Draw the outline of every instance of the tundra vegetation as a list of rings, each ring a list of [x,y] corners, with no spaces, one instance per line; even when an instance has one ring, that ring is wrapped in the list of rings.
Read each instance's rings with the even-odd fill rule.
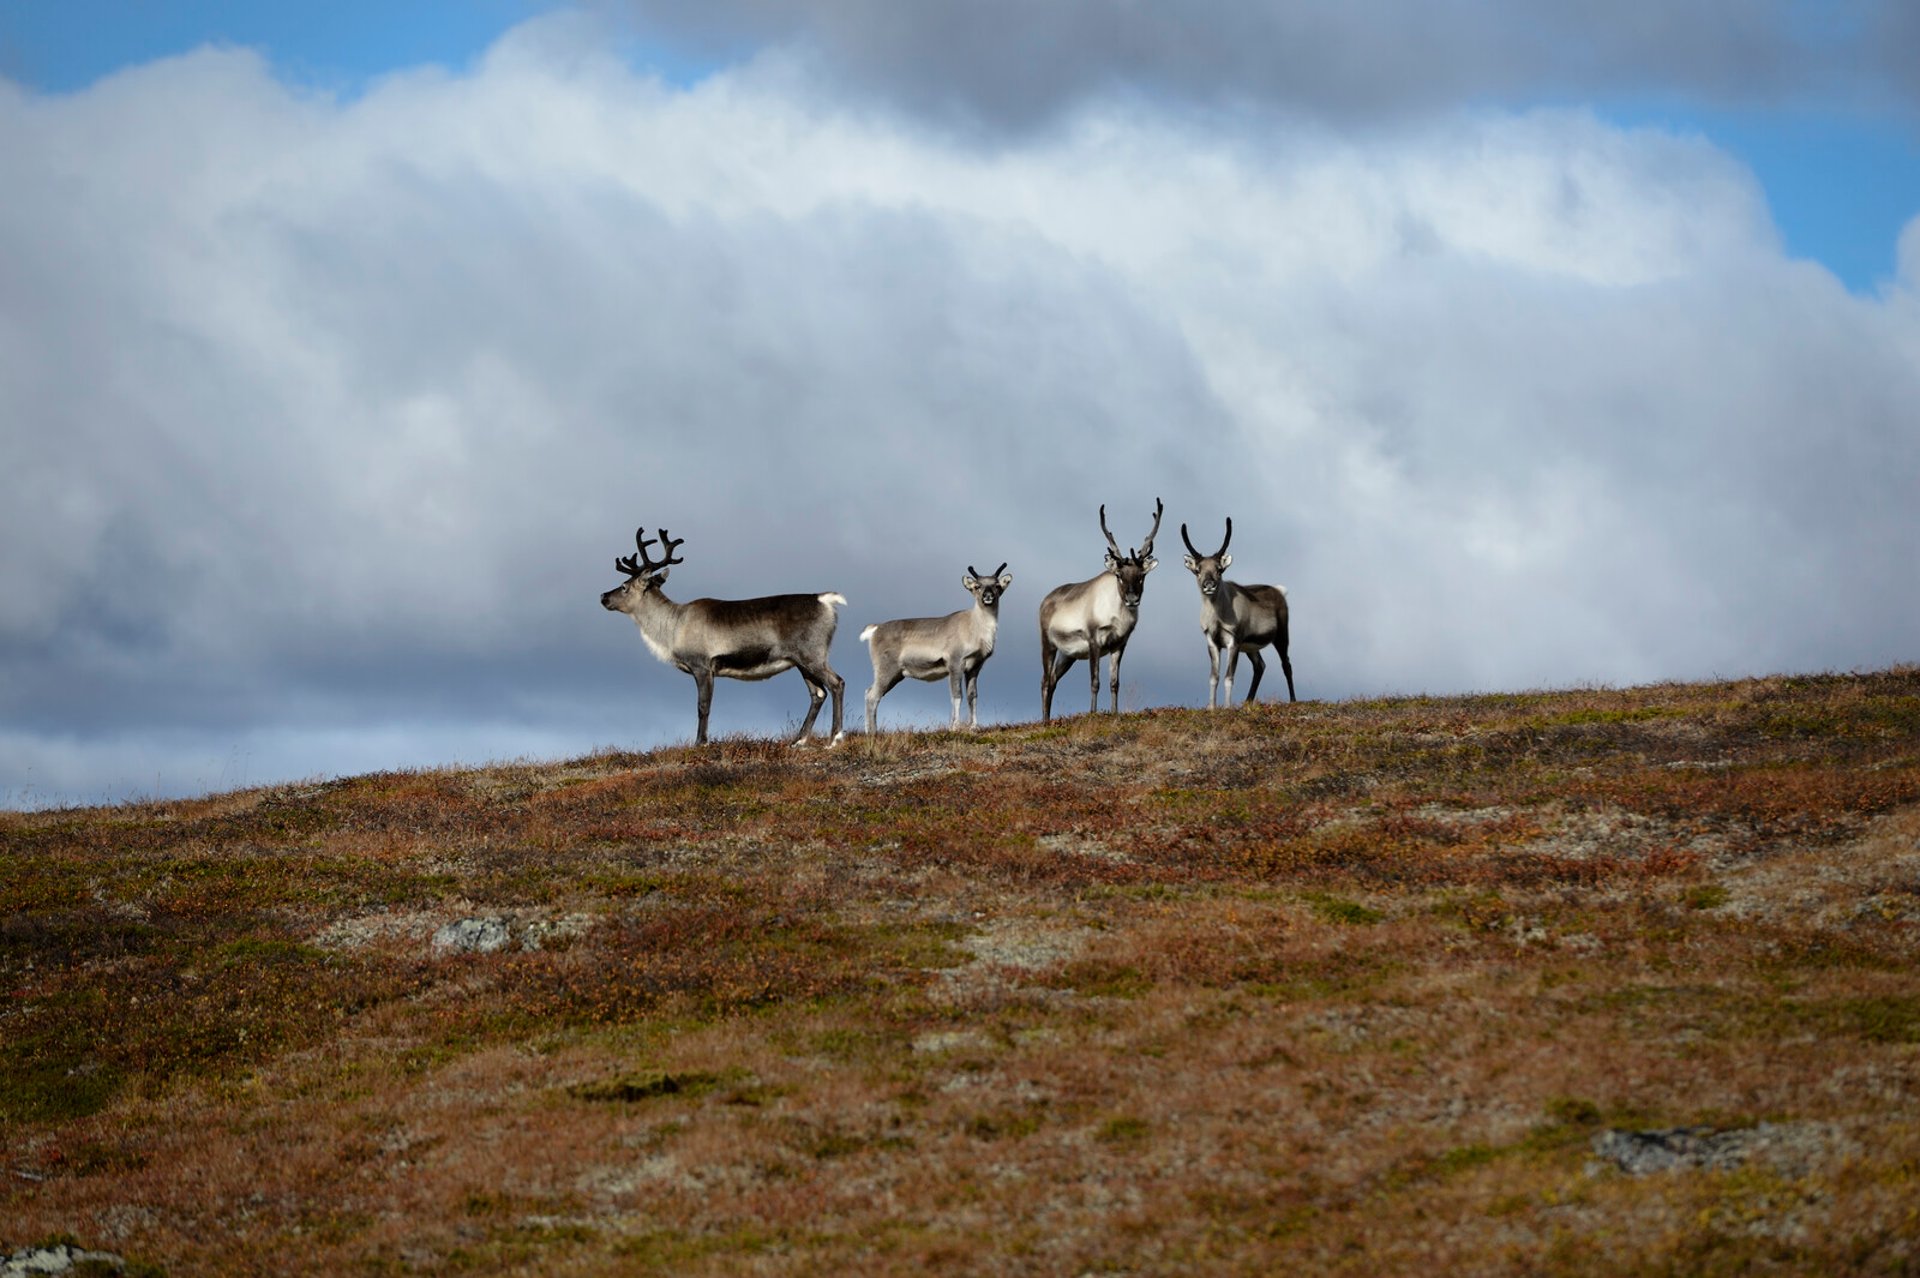
[[[1097,715],[963,733],[885,733],[812,754],[763,739],[459,771],[401,772],[109,808],[0,815],[0,1255],[55,1241],[124,1257],[131,1272],[184,1274],[764,1273],[1912,1274],[1920,1255],[1920,668],[1712,684]]]

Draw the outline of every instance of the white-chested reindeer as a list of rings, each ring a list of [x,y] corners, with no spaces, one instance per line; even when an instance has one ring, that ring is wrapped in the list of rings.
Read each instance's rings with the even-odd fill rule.
[[[859,637],[869,645],[875,677],[866,695],[866,732],[875,733],[877,708],[881,698],[907,676],[927,682],[946,676],[952,703],[952,726],[958,729],[963,692],[967,706],[969,727],[977,727],[977,684],[980,669],[995,650],[1000,598],[1012,581],[1004,563],[992,574],[982,577],[970,564],[961,584],[975,597],[973,607],[936,618],[919,618],[888,621],[866,627]]]
[[[1210,657],[1209,708],[1215,708],[1215,694],[1221,690],[1221,657],[1226,653],[1223,706],[1230,705],[1233,679],[1239,656],[1245,652],[1253,665],[1253,676],[1245,701],[1253,701],[1266,665],[1259,649],[1270,644],[1275,647],[1288,687],[1290,701],[1297,701],[1288,650],[1288,603],[1284,587],[1265,585],[1242,585],[1226,580],[1223,575],[1233,559],[1227,552],[1233,527],[1228,517],[1225,538],[1214,555],[1202,556],[1191,542],[1184,522],[1180,532],[1189,552],[1184,564],[1195,575],[1202,599],[1201,626]]]
[[[1058,681],[1076,660],[1085,658],[1090,664],[1091,700],[1090,713],[1098,712],[1099,658],[1111,653],[1110,682],[1113,712],[1118,713],[1120,666],[1126,644],[1136,624],[1146,575],[1158,564],[1151,551],[1164,509],[1157,497],[1153,526],[1141,547],[1123,556],[1104,519],[1104,504],[1100,509],[1100,526],[1109,544],[1104,571],[1091,580],[1057,587],[1042,600],[1039,612],[1041,647],[1043,721],[1050,721],[1053,693]]]
[[[841,740],[844,680],[831,669],[828,655],[837,624],[835,607],[847,603],[839,593],[777,595],[743,600],[697,599],[683,605],[667,598],[661,589],[671,565],[685,562],[673,553],[685,539],[672,539],[664,528],[658,531],[664,557],[653,562],[643,528],[636,531],[637,554],[616,558],[616,568],[628,576],[626,583],[600,596],[603,608],[632,616],[652,654],[695,678],[698,695],[697,745],[706,743],[714,677],[760,680],[797,667],[808,689],[811,702],[794,744],[806,742],[828,691],[833,696],[832,742]]]

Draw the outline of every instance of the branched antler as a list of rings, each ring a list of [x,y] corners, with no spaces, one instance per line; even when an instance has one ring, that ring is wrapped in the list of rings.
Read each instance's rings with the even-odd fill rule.
[[[647,547],[656,543],[644,535],[644,526],[636,530],[636,542],[638,554],[615,558],[617,569],[630,577],[638,577],[685,561],[675,556],[674,551],[685,539],[672,539],[665,528],[659,529],[659,543],[664,546],[663,558],[654,561]]]
[[[1153,543],[1159,528],[1164,508],[1162,501],[1156,497],[1156,508],[1152,528],[1147,537],[1140,547],[1139,554],[1141,558],[1149,557],[1152,552]]]
[[[1100,525],[1116,559],[1143,559],[1151,556],[1154,539],[1159,528],[1164,508],[1162,501],[1156,497],[1156,509],[1152,529],[1142,545],[1123,555],[1115,538],[1107,526],[1104,511],[1104,503],[1100,508]]]

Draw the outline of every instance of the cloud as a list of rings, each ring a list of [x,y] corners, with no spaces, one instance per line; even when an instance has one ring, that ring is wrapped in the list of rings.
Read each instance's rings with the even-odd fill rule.
[[[1220,0],[1200,6],[1114,4],[1101,0],[928,0],[908,6],[885,0],[630,0],[622,7],[650,37],[710,58],[733,60],[770,48],[822,82],[970,131],[1024,130],[1052,123],[1087,101],[1118,95],[1204,107],[1260,106],[1323,122],[1375,122],[1475,102],[1675,94],[1738,106],[1818,95],[1852,100],[1864,93],[1915,103],[1920,27],[1901,0],[1864,0],[1814,7],[1788,0],[1627,0],[1602,7],[1565,0],[1456,0],[1450,3],[1409,3],[1405,0]]]
[[[1235,575],[1293,589],[1296,673],[1307,697],[1651,679],[1910,660],[1920,619],[1909,591],[1920,311],[1911,263],[1880,298],[1853,297],[1821,269],[1786,259],[1751,175],[1698,138],[1611,127],[1582,112],[1458,112],[1355,134],[1308,126],[1236,128],[1111,101],[1024,141],[986,150],[794,90],[783,68],[759,62],[676,89],[603,56],[590,29],[551,19],[516,30],[468,74],[401,74],[348,101],[287,86],[254,54],[203,49],[55,98],[0,86],[0,162],[15,179],[0,218],[0,699],[0,802],[123,796],[246,780],[689,738],[694,689],[596,604],[638,523],[686,536],[679,597],[836,589],[849,597],[834,657],[856,707],[867,680],[862,624],[962,607],[964,565],[1011,562],[1002,644],[982,683],[982,718],[1032,718],[1038,694],[1033,609],[1046,589],[1099,571],[1101,503],[1126,544],[1144,536],[1155,496],[1169,509],[1125,681],[1133,704],[1198,704],[1205,690],[1195,591],[1179,563],[1177,528],[1235,518]],[[714,731],[777,731],[805,706],[797,677],[718,690]],[[943,718],[945,691],[907,685],[882,706],[887,722]]]

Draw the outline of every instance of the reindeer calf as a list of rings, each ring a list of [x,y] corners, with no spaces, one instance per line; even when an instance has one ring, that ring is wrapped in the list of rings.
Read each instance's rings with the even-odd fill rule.
[[[875,676],[866,696],[866,732],[876,732],[877,707],[883,696],[906,677],[929,681],[947,677],[952,704],[952,726],[959,727],[963,692],[967,703],[969,727],[977,727],[977,684],[979,671],[995,649],[1000,597],[1013,580],[1004,563],[992,574],[982,577],[970,564],[961,584],[974,596],[974,606],[942,617],[893,620],[865,627],[859,638],[868,643]]]

